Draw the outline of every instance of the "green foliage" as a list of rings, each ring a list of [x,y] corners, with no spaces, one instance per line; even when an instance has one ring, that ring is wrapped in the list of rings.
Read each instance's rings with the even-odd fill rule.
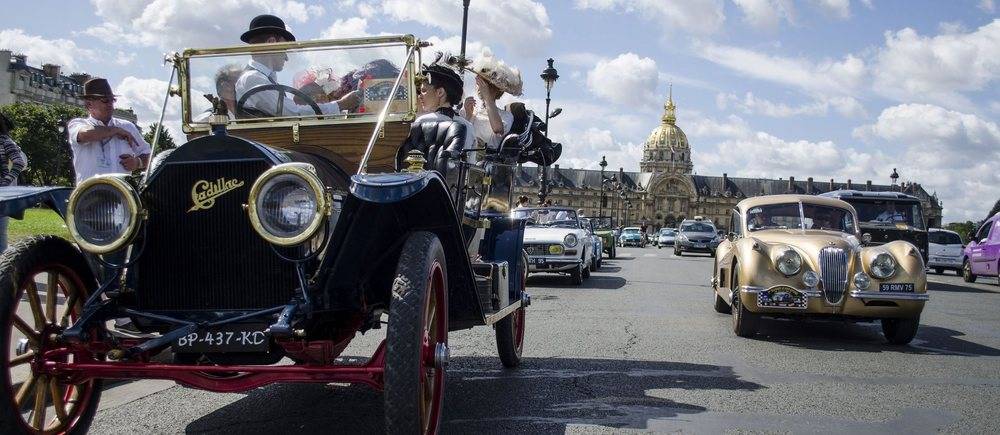
[[[978,223],[970,221],[965,222],[955,222],[947,224],[944,228],[955,232],[959,234],[963,242],[964,243],[968,243],[968,237],[969,233],[978,229]]]
[[[20,220],[10,218],[8,222],[8,244],[12,244],[23,238],[39,235],[57,235],[69,240],[70,236],[63,220],[55,211],[45,208],[31,208],[25,210],[24,219]]]
[[[21,174],[20,184],[39,185],[72,185],[74,181],[72,161],[72,152],[61,129],[72,118],[87,116],[83,108],[62,104],[45,105],[32,103],[17,103],[0,108],[15,124],[15,128],[11,133],[12,139],[22,148],[28,159],[28,169]]]
[[[160,151],[174,148],[177,146],[168,129],[164,128],[160,134],[158,146],[154,146],[153,141],[157,126],[157,123],[153,123],[146,132],[143,133],[144,140],[153,147],[155,151]]]

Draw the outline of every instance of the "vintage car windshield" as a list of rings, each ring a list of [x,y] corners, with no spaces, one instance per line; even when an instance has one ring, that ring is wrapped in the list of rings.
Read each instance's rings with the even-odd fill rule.
[[[821,230],[836,231],[854,234],[856,230],[853,216],[849,210],[837,207],[811,204],[788,203],[786,204],[775,204],[754,207],[747,211],[747,227],[749,231],[757,231],[771,229],[786,229]]]
[[[683,232],[696,232],[700,233],[711,232],[715,232],[715,228],[710,224],[697,222],[682,224],[680,231]]]
[[[527,226],[546,227],[579,228],[579,223],[576,212],[572,210],[567,210],[540,208],[534,209],[518,209],[513,211],[513,218],[527,219]]]
[[[639,234],[639,229],[637,228],[626,228],[623,230],[623,234],[631,235],[635,235]]]
[[[194,126],[207,124],[211,105],[205,95],[209,94],[218,97],[226,104],[230,119],[239,121],[278,118],[316,118],[322,115],[339,115],[344,118],[352,117],[375,117],[388,99],[389,93],[401,67],[406,67],[407,46],[400,42],[355,46],[336,46],[299,48],[267,53],[194,54],[190,57],[186,74],[181,75],[181,82],[187,86],[184,122]],[[407,67],[399,90],[389,109],[389,114],[403,114],[411,111],[412,82],[408,76],[409,71]],[[350,107],[339,107],[335,101],[356,90],[361,103]]]
[[[673,235],[675,232],[675,230],[673,229],[664,228],[666,229],[661,229],[659,234],[662,235]]]
[[[852,200],[851,203],[857,211],[859,222],[870,225],[887,226],[893,226],[897,224],[903,224],[924,230],[924,222],[920,203],[914,202],[905,202],[889,200]]]

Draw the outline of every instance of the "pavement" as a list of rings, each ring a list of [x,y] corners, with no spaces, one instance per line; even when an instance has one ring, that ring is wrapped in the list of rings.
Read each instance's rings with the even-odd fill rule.
[[[493,329],[482,327],[450,333],[452,360],[448,372],[442,433],[747,433],[889,433],[1000,433],[995,411],[1000,406],[1000,288],[994,278],[967,285],[956,275],[930,275],[931,300],[925,308],[917,338],[908,346],[887,346],[877,325],[826,321],[763,320],[759,337],[745,340],[732,334],[730,316],[713,312],[710,283],[711,256],[674,257],[670,249],[620,248],[617,260],[604,259],[604,267],[581,286],[570,286],[567,276],[537,274],[527,282],[534,301],[528,312],[523,366],[505,371],[497,358]],[[162,381],[121,382],[107,388],[90,433],[241,433],[382,433],[382,395],[364,386],[297,384],[270,385],[239,394],[207,393]],[[380,329],[359,337],[344,354],[369,356],[385,331]]]

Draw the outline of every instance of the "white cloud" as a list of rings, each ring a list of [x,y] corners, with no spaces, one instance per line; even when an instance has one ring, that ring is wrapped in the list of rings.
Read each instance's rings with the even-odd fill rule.
[[[795,20],[795,15],[794,4],[789,0],[733,0],[736,5],[741,9],[744,14],[744,20],[752,26],[760,29],[773,30],[777,29],[783,20],[793,24]]]
[[[64,68],[64,72],[68,73],[80,67],[79,60],[96,59],[96,53],[92,50],[81,48],[74,41],[63,39],[47,39],[37,36],[27,34],[21,29],[10,29],[0,30],[0,48],[8,49],[15,53],[21,53],[27,55],[29,64],[38,66],[47,63],[60,65]]]
[[[104,39],[109,38],[114,42],[126,42],[139,45],[156,47],[162,50],[180,50],[184,48],[241,44],[239,37],[246,29],[250,20],[261,12],[279,15],[294,34],[293,24],[306,22],[313,18],[324,15],[324,10],[321,6],[307,5],[297,1],[279,0],[207,1],[203,0],[154,0],[146,3],[128,0],[91,0],[98,15],[107,21],[83,33]]]
[[[885,142],[906,144],[905,151],[893,159],[906,178],[918,180],[929,190],[936,190],[944,203],[945,221],[960,221],[981,219],[995,199],[1000,197],[1000,172],[995,169],[1000,166],[1000,129],[996,122],[983,119],[975,115],[946,109],[938,106],[925,104],[902,104],[884,109],[873,124],[860,127],[854,130],[854,136],[871,143]]]
[[[132,52],[127,53],[122,51],[118,51],[115,57],[115,64],[124,66],[129,64],[136,58],[136,53]]]
[[[724,8],[722,0],[688,0],[682,5],[672,2],[660,0],[575,0],[575,6],[580,9],[590,9],[605,12],[613,12],[622,11],[638,15],[643,18],[654,22],[661,26],[666,32],[675,29],[690,33],[704,35],[718,32],[725,20]]]
[[[993,0],[980,0],[978,7],[983,11],[987,13],[994,13],[996,9],[995,8],[995,4]]]
[[[873,0],[861,0],[861,2],[867,9],[871,10],[875,9],[874,8]],[[990,0],[986,0],[988,1]]]
[[[874,67],[874,89],[882,95],[904,102],[930,102],[957,109],[971,111],[974,106],[963,93],[982,91],[1000,79],[1000,18],[969,33],[952,32],[932,37],[921,36],[914,29],[906,28],[897,32],[885,32],[885,47],[879,50]]]
[[[846,19],[850,17],[850,0],[814,0],[821,9],[834,16],[841,19]]]
[[[659,75],[656,63],[653,59],[646,57],[640,57],[630,51],[610,60],[600,60],[587,75],[587,86],[591,93],[608,101],[619,104],[633,106],[637,103],[655,104],[659,99],[656,93]]]
[[[149,125],[158,121],[167,87],[167,82],[162,80],[140,78],[129,75],[113,88],[118,96],[116,106],[120,108],[132,108],[138,117],[138,125],[148,130]],[[178,144],[185,142],[183,133],[180,125],[181,103],[179,97],[171,97],[168,102],[164,118],[164,125]],[[207,109],[207,104],[201,98],[191,100],[195,107],[193,111],[197,113]],[[195,90],[193,95],[199,95],[203,93]]]
[[[538,2],[530,0],[507,0],[500,2],[472,2],[469,9],[470,19],[469,37],[480,40],[493,41],[506,47],[515,53],[529,55],[539,53],[553,34],[545,6]],[[389,17],[398,21],[411,21],[443,30],[448,33],[457,34],[461,32],[462,18],[461,3],[448,0],[384,0],[381,6],[381,12]]]
[[[857,92],[864,83],[867,73],[865,62],[859,57],[848,53],[842,60],[825,59],[817,62],[806,59],[770,55],[747,49],[704,42],[694,43],[693,51],[702,58],[747,76],[795,87],[812,94],[827,95],[851,95]]]
[[[719,93],[716,97],[716,104],[718,108],[723,109],[733,108],[747,114],[757,114],[771,117],[782,118],[801,116],[826,116],[831,108],[843,116],[851,117],[864,116],[866,112],[858,100],[852,97],[836,97],[818,100],[798,106],[792,106],[782,103],[776,103],[766,99],[755,96],[752,92],[747,92],[742,98],[732,93]]]

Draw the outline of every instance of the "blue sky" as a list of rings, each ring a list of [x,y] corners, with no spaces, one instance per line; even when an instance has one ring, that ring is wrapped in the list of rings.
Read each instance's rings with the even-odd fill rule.
[[[562,166],[594,168],[603,154],[612,166],[636,171],[643,141],[658,123],[670,82],[678,109],[678,125],[689,135],[696,173],[712,175],[786,177],[886,182],[893,167],[907,180],[918,181],[944,201],[945,221],[980,219],[1000,195],[1000,33],[999,2],[987,0],[924,1],[852,0],[629,0],[497,1],[471,0],[470,55],[487,47],[523,72],[527,104],[543,111],[544,88],[538,76],[548,57],[554,57],[561,77],[553,91],[553,105],[565,111],[552,122],[551,133],[566,146]],[[162,53],[194,46],[236,45],[251,16],[269,11],[283,17],[299,39],[387,33],[410,33],[456,51],[461,22],[461,0],[350,0],[315,2],[279,0],[36,1],[14,8],[5,0],[5,19],[0,28],[0,46],[28,54],[30,64],[60,63],[66,72],[83,71],[108,78],[123,97],[118,104],[135,108],[143,125],[156,119],[169,71],[161,62]],[[177,105],[171,105],[167,118],[177,120]]]

